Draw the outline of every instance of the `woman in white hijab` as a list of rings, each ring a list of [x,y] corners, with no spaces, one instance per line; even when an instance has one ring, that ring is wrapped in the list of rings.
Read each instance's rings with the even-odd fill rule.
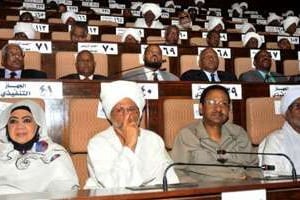
[[[145,102],[141,88],[136,82],[124,81],[123,80],[109,83],[102,83],[100,96],[103,109],[107,118],[112,123],[110,127],[91,138],[88,144],[88,168],[90,177],[85,185],[85,189],[110,188],[114,188],[130,186],[136,186],[162,184],[163,173],[166,168],[172,161],[166,152],[163,140],[155,133],[149,130],[144,129],[140,127],[141,118]],[[178,179],[172,167],[167,174],[168,181],[171,183],[177,183]]]
[[[45,119],[45,114],[41,107],[32,101],[28,100],[23,100],[9,106],[0,114],[0,190],[0,194],[25,193],[49,191],[61,191],[76,190],[78,187],[78,179],[70,157],[66,150],[61,146],[55,143],[48,137]]]
[[[141,12],[144,18],[138,18],[135,22],[134,26],[136,27],[143,28],[151,28],[162,29],[164,28],[163,25],[158,19],[160,17],[161,13],[161,9],[159,6],[159,5],[152,3],[144,3],[141,8]]]

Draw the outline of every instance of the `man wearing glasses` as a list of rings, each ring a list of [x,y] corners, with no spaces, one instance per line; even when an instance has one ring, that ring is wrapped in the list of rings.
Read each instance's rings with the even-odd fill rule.
[[[218,150],[224,150],[234,152],[253,152],[252,146],[247,134],[243,128],[228,121],[229,117],[230,103],[230,97],[227,89],[219,85],[213,85],[208,87],[202,92],[200,100],[199,109],[203,117],[202,119],[185,127],[180,130],[176,138],[171,154],[174,162],[194,163],[228,165],[257,165],[257,155],[244,155],[234,154],[218,155]],[[183,179],[187,176],[199,181],[231,179],[245,179],[250,176],[260,176],[260,173],[255,170],[248,170],[241,168],[202,166],[186,166],[183,168],[178,168],[177,171],[179,177]]]

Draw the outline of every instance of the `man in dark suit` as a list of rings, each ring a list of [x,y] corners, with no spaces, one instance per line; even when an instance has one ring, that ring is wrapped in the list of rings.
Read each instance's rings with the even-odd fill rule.
[[[2,49],[2,58],[1,63],[4,68],[0,68],[0,78],[13,79],[21,79],[25,78],[32,79],[42,79],[47,78],[47,74],[44,72],[32,69],[24,69],[24,56],[25,56],[20,46],[16,44],[6,44]]]
[[[104,80],[108,78],[102,75],[94,74],[95,70],[96,63],[94,59],[94,55],[89,51],[88,50],[84,50],[80,52],[79,52],[76,58],[76,62],[75,65],[77,72],[77,73],[70,74],[62,77],[59,79],[68,79],[87,80]]]
[[[237,79],[235,75],[231,73],[217,70],[219,65],[219,60],[217,52],[212,48],[211,47],[207,47],[200,53],[199,64],[200,70],[189,70],[185,72],[181,75],[180,80],[185,81],[204,81],[213,82],[232,81],[236,81]]]
[[[285,76],[279,73],[270,71],[272,63],[272,58],[270,53],[266,50],[260,50],[254,57],[254,61],[253,63],[255,67],[255,69],[241,74],[239,78],[240,81],[247,82],[263,82],[270,83],[283,82],[287,82],[288,80]]]

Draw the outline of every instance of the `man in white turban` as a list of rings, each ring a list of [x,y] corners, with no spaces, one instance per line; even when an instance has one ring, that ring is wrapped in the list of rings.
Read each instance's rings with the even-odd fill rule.
[[[244,11],[248,9],[248,3],[246,2],[241,2],[239,5],[242,10]]]
[[[299,18],[295,16],[288,16],[282,23],[286,34],[292,36],[293,36],[296,31],[299,21]]]
[[[248,34],[247,32],[243,38],[242,43],[243,41],[243,46],[249,48],[260,48],[262,44],[263,43],[260,35],[254,32],[248,32]]]
[[[13,29],[14,35],[14,39],[21,39],[25,40],[30,39],[35,39],[35,31],[31,23],[21,22],[17,22]]]
[[[213,17],[209,19],[208,24],[208,28],[207,26],[208,31],[214,30],[218,32],[220,32],[225,29],[225,26],[222,20],[222,18],[218,17]]]
[[[68,11],[63,13],[62,12],[61,19],[64,25],[65,24],[72,25],[77,21],[77,17],[75,13],[71,11]]]
[[[138,18],[135,22],[134,26],[136,27],[145,28],[152,28],[161,29],[163,28],[163,24],[157,19],[160,17],[161,13],[161,9],[159,6],[159,5],[152,3],[144,3],[141,8],[141,11],[144,18]]]
[[[239,3],[235,3],[231,6],[232,10],[232,17],[242,17],[243,14],[243,10],[241,8]]]
[[[163,173],[166,168],[172,161],[166,152],[163,140],[155,132],[141,128],[140,125],[145,102],[141,88],[136,82],[124,81],[116,81],[108,83],[102,83],[100,97],[103,109],[111,125],[110,127],[91,138],[88,144],[88,168],[90,177],[87,181],[85,189],[108,188],[115,188],[131,186],[151,185],[156,184],[162,184]],[[178,179],[173,169],[168,172],[167,177],[170,183],[177,183]]]
[[[245,33],[243,34],[250,32],[256,32],[256,30],[254,26],[252,25],[254,24],[248,23],[244,23],[241,27],[241,33]]]
[[[175,4],[173,0],[168,0],[167,2],[166,0],[164,7],[167,8],[175,8]]]
[[[129,28],[125,30],[122,36],[122,37],[121,41],[125,43],[129,43],[138,44],[141,42],[141,37],[140,33],[138,29],[130,28]]]
[[[269,15],[267,19],[267,25],[270,26],[280,26],[281,24],[282,17],[277,15],[278,14],[271,12],[273,13],[269,13]]]
[[[289,88],[285,95],[281,98],[280,109],[281,113],[285,120],[284,124],[281,128],[274,131],[267,137],[265,138],[259,146],[259,152],[264,153],[282,153],[287,155],[293,162],[295,166],[296,172],[300,172],[300,160],[299,156],[300,150],[300,87]],[[272,165],[276,166],[274,171],[264,171],[264,175],[267,176],[292,175],[292,169],[290,164],[287,159],[283,157],[269,156],[261,156],[259,158],[261,164]]]

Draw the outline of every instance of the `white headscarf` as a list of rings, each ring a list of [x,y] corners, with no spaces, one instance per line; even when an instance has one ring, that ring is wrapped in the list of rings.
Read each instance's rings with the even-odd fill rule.
[[[287,30],[289,26],[293,24],[294,22],[296,25],[297,26],[299,22],[299,18],[295,16],[289,16],[282,22],[283,24],[284,30]]]
[[[279,16],[275,13],[269,13],[269,15],[267,19],[267,24],[268,24],[273,21],[276,20],[280,22],[281,22],[282,18],[283,17]]]
[[[157,4],[151,3],[144,3],[141,8],[141,11],[143,15],[147,12],[150,11],[155,15],[155,19],[158,19],[160,17],[161,13],[161,9]]]
[[[69,18],[73,18],[76,22],[77,21],[77,17],[75,13],[71,11],[69,11],[62,13],[61,18],[61,19],[64,24],[66,24],[66,23]]]
[[[254,26],[252,25],[254,24],[248,23],[244,23],[241,28],[241,32],[243,33],[247,33],[250,28],[252,28],[254,31],[255,33],[256,30]]]
[[[15,26],[14,27],[14,31],[13,29],[14,34],[23,32],[28,38],[29,39],[35,39],[35,31],[31,23],[21,22],[17,22]]]
[[[222,18],[218,17],[213,17],[209,19],[208,26],[208,31],[212,30],[219,24],[221,24],[223,30],[225,27],[225,26],[222,20]]]
[[[242,43],[243,41],[243,46],[247,46],[246,45],[251,38],[256,38],[258,41],[258,48],[260,48],[262,44],[262,40],[259,34],[258,34],[254,32],[250,32],[246,33],[244,37]]]
[[[109,118],[110,119],[111,112],[113,107],[120,101],[125,98],[129,98],[134,101],[138,108],[139,108],[140,116],[141,118],[143,111],[143,109],[145,105],[145,99],[144,99],[142,91],[139,85],[135,82],[130,81],[118,80],[120,81],[116,81],[108,83],[102,83],[101,85],[101,89],[100,98],[102,105],[104,111],[108,119]]]
[[[288,108],[296,99],[300,98],[300,88],[289,88],[284,96],[283,96],[281,100],[280,107],[281,114],[285,115],[286,112]]]
[[[125,32],[123,33],[122,38],[122,42],[125,42],[126,37],[129,35],[130,35],[136,39],[140,44],[141,40],[141,36],[139,30],[131,28],[127,28]]]
[[[131,4],[131,9],[135,10],[142,6],[143,2],[131,2],[132,6]]]
[[[289,10],[285,13],[283,14],[286,16],[294,16],[294,11],[293,10]]]
[[[45,115],[44,111],[39,105],[34,102],[30,100],[24,100],[17,102],[9,106],[2,112],[1,111],[0,120],[0,140],[2,140],[1,142],[9,143],[6,135],[6,127],[12,110],[17,107],[24,106],[28,107],[29,108],[31,112],[35,122],[39,125],[39,132],[40,138],[43,138],[48,137],[47,130]]]
[[[243,11],[238,3],[237,5],[232,7],[232,13],[234,10],[238,12],[236,13],[239,13],[239,17],[242,17]]]
[[[175,6],[175,4],[173,0],[168,0],[170,1],[166,1],[164,6],[167,7],[169,7],[171,4],[174,8]]]

